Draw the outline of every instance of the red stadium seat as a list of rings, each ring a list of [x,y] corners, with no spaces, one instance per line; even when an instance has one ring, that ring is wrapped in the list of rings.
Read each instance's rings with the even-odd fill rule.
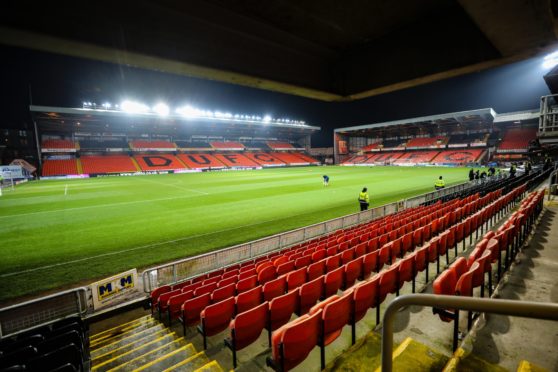
[[[354,344],[356,340],[356,322],[360,321],[365,315],[368,310],[369,309],[377,306],[377,301],[379,286],[379,275],[375,275],[374,277],[355,286],[353,292],[353,314],[351,318],[352,324],[352,344]]]
[[[214,291],[217,287],[217,283],[214,282],[214,283],[203,285],[194,290],[194,297],[197,297],[203,294],[210,293]]]
[[[328,257],[326,260],[326,272],[330,272],[336,269],[340,266],[341,260],[340,254],[339,254],[332,257]]]
[[[311,256],[312,262],[317,262],[325,258],[326,256],[326,250],[324,249],[319,249],[321,250],[316,250]]]
[[[412,281],[412,292],[415,293],[415,267],[414,269],[415,263],[415,257],[412,255],[402,259],[397,265],[398,267],[397,285],[399,289],[403,286],[404,282]]]
[[[321,316],[321,311],[311,315],[305,315],[283,326],[273,333],[272,340],[272,357],[267,359],[267,365],[278,371],[286,372],[292,369],[303,361],[317,344],[320,332]]]
[[[342,297],[333,296],[316,305],[310,311],[310,315],[321,311],[322,317],[322,332],[320,332],[319,344],[321,349],[321,370],[325,369],[325,346],[330,344],[339,337],[344,326],[350,324],[351,320],[350,317],[352,313],[351,311],[353,292],[345,293]]]
[[[302,268],[295,271],[288,273],[286,277],[287,287],[287,289],[290,293],[290,291],[295,290],[301,285],[305,283],[307,279],[306,276],[306,268]]]
[[[231,332],[231,336],[230,339],[225,339],[225,345],[231,349],[233,353],[233,368],[237,367],[236,351],[240,350],[257,340],[268,322],[268,303],[264,302],[250,310],[239,314],[234,319],[230,321],[229,328]]]
[[[254,288],[258,285],[257,281],[257,277],[258,276],[254,275],[252,276],[238,281],[236,285],[236,293],[239,294]]]
[[[157,308],[159,296],[164,293],[166,293],[171,291],[171,287],[167,285],[156,288],[151,292],[150,297],[151,313],[153,314],[155,309]]]
[[[257,276],[257,272],[255,268],[252,268],[244,271],[240,271],[238,278],[239,281],[254,276],[258,277]]]
[[[321,298],[324,290],[323,277],[319,277],[315,279],[304,284],[299,287],[299,305],[297,311],[297,315],[301,315],[307,313],[311,307],[315,305],[317,301]]]
[[[256,306],[262,302],[262,286],[258,286],[245,292],[241,293],[236,296],[235,313],[239,314],[252,308]]]
[[[294,270],[295,270],[295,265],[293,260],[289,260],[291,261],[288,261],[279,265],[276,272],[278,276],[286,274]]]
[[[217,284],[217,288],[221,288],[228,285],[233,284],[237,285],[236,284],[238,281],[238,274],[237,276],[233,276],[222,279]]]
[[[354,248],[349,248],[341,253],[341,265],[344,265],[353,260],[354,256]]]
[[[269,260],[267,260],[263,262],[259,262],[256,266],[256,273],[258,274],[263,270],[268,267],[272,267],[273,266],[273,262]]]
[[[209,278],[205,280],[202,282],[202,286],[204,286],[215,283],[219,282],[221,279],[221,277],[219,276],[215,276],[210,278]]]
[[[367,251],[367,241],[366,241],[359,244],[355,247],[354,254],[355,258],[357,258],[363,256]]]
[[[268,332],[269,343],[271,347],[271,332],[288,323],[294,313],[298,312],[299,295],[298,291],[293,291],[275,298],[269,303],[269,320],[266,328]]]
[[[344,265],[345,275],[345,285],[347,288],[353,286],[357,279],[362,277],[362,262],[363,262],[362,258],[358,258]]]
[[[215,289],[211,295],[211,301],[212,303],[216,303],[228,298],[233,297],[235,296],[236,292],[236,283],[232,283],[225,286]]]
[[[295,260],[295,267],[296,269],[305,268],[311,263],[312,263],[312,256],[310,255],[305,255],[307,256],[303,256]]]
[[[274,298],[283,295],[286,291],[286,280],[285,276],[281,276],[264,284],[262,289],[264,301],[270,301]]]
[[[207,337],[215,335],[225,330],[228,326],[235,313],[235,298],[230,298],[208,306],[200,313],[201,323],[197,328],[199,333],[201,333],[203,337],[204,350],[207,349]]]
[[[170,297],[167,302],[168,316],[168,325],[171,326],[173,319],[179,318],[181,311],[181,307],[184,302],[192,298],[193,298],[193,291],[187,291],[189,292],[184,292],[180,294]]]
[[[239,272],[238,268],[233,270],[230,270],[225,272],[221,277],[221,280],[231,277],[235,277],[238,276]]]
[[[363,258],[363,279],[366,279],[371,273],[373,271],[377,270],[378,251],[374,251],[374,252],[367,253]]]
[[[272,266],[267,266],[258,273],[258,282],[261,286],[271,280],[275,279],[277,277],[276,270],[275,266],[271,265]]]
[[[282,264],[289,261],[289,260],[286,255],[282,255],[280,256],[275,258],[273,262],[273,264],[276,268],[277,267]]]
[[[380,248],[379,250],[376,271],[379,272],[386,263],[388,263],[391,257],[391,251],[392,245],[389,243]]]
[[[159,317],[159,319],[161,319],[163,312],[164,314],[167,310],[167,306],[168,300],[170,297],[178,295],[182,293],[181,289],[176,289],[178,290],[174,290],[166,292],[165,292],[159,295],[158,300],[157,306]]]
[[[328,273],[324,277],[324,298],[327,298],[337,293],[343,286],[343,280],[344,268],[340,267]]]
[[[389,293],[394,293],[398,294],[399,289],[397,285],[397,278],[399,269],[397,265],[394,265],[389,268],[381,273],[380,272],[379,291],[379,295],[378,302],[379,304],[383,302]]]
[[[310,264],[307,268],[307,280],[310,281],[317,278],[321,276],[325,273],[326,266],[325,265],[325,260],[323,260]]]
[[[181,305],[181,311],[182,313],[179,319],[183,326],[183,334],[186,335],[186,327],[195,325],[199,323],[200,319],[200,314],[202,310],[206,308],[211,302],[211,295],[208,293],[198,297],[196,297],[186,301]]]

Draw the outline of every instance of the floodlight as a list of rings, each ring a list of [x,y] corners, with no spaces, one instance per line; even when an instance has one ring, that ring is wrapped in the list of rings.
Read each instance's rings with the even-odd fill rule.
[[[552,68],[557,65],[558,65],[558,51],[551,53],[544,57],[542,67],[546,69],[548,69]]]
[[[111,104],[108,102],[106,102],[101,105],[106,109],[107,109],[111,108]]]
[[[155,105],[152,110],[157,114],[160,116],[167,116],[169,113],[169,108],[165,103],[161,103],[161,102]]]
[[[272,119],[270,115],[265,115],[263,118],[263,122],[266,123],[272,122],[271,121]]]
[[[120,106],[121,108],[124,112],[133,113],[144,113],[148,111],[149,109],[147,105],[138,102],[126,100],[122,102]]]

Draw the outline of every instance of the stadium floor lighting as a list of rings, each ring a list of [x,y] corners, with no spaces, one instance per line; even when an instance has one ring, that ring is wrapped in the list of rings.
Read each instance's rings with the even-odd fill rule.
[[[120,107],[121,107],[122,111],[130,113],[143,113],[148,112],[149,109],[147,105],[138,102],[127,100],[126,100],[121,103]]]
[[[157,103],[153,108],[153,112],[161,116],[168,116],[168,115],[170,111],[169,106],[163,103]]]

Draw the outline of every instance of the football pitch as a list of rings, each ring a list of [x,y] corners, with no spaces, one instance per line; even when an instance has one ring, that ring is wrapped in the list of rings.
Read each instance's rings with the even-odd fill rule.
[[[35,181],[16,187],[15,191],[5,190],[0,199],[0,277],[2,281],[0,301],[48,290],[69,288],[136,267],[140,270],[149,266],[226,247],[356,212],[359,208],[357,197],[362,187],[368,186],[372,207],[431,191],[437,176],[443,175],[447,185],[464,182],[468,171],[463,168],[375,167],[349,167],[329,166],[243,171],[95,178],[88,179]],[[322,186],[322,174],[330,176],[330,187]]]

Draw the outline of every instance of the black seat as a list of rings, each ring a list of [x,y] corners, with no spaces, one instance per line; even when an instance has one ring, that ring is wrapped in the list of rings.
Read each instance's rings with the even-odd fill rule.
[[[67,364],[71,364],[76,370],[80,370],[82,367],[81,356],[81,352],[75,344],[71,343],[60,348],[34,358],[25,363],[27,370],[32,371],[50,371],[62,367]]]

